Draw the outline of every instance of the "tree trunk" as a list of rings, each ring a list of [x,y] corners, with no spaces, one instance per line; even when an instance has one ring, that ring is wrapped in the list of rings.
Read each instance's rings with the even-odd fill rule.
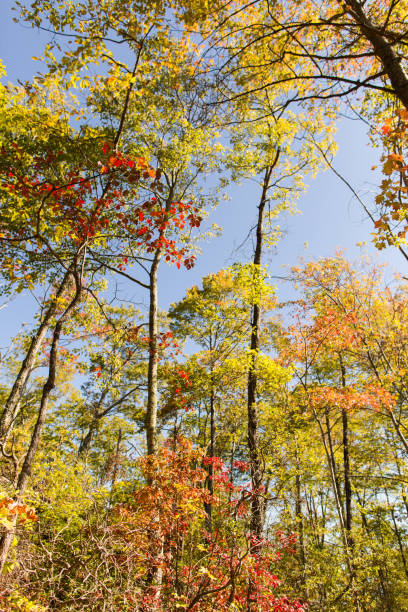
[[[345,520],[343,504],[339,480],[338,473],[337,465],[334,453],[334,447],[331,432],[332,428],[329,417],[329,409],[326,405],[325,410],[325,420],[329,454],[328,453],[329,467],[332,476],[334,489],[338,499],[340,515],[341,515],[341,521],[343,529],[345,529]]]
[[[32,369],[34,364],[35,358],[39,350],[50,325],[52,317],[54,316],[58,306],[58,298],[62,296],[70,281],[71,272],[69,269],[65,274],[58,289],[39,326],[35,334],[32,339],[24,360],[21,365],[20,369],[5,404],[3,412],[0,419],[0,442],[9,435],[14,421],[18,414],[19,408],[19,404]]]
[[[158,393],[158,345],[157,341],[158,323],[157,319],[158,305],[158,292],[157,281],[158,269],[161,258],[161,247],[155,251],[154,258],[150,272],[150,281],[149,296],[150,300],[149,307],[149,350],[148,373],[148,390],[146,420],[147,454],[156,454],[158,449],[157,434],[157,415]]]
[[[250,463],[252,490],[250,530],[257,540],[262,537],[264,518],[264,503],[261,495],[262,479],[262,473],[261,458],[259,448],[258,413],[256,401],[257,389],[257,383],[256,362],[259,349],[260,322],[261,308],[260,303],[254,303],[252,307],[251,332],[250,346],[251,352],[251,361],[248,374],[247,393],[248,437],[248,446]],[[273,166],[269,166],[265,169],[261,198],[258,208],[258,216],[256,234],[256,242],[253,263],[258,272],[260,268],[262,257],[263,235],[263,224],[265,208],[267,200],[267,193],[270,183]],[[255,543],[255,549],[259,546]]]
[[[100,419],[99,415],[95,415],[90,424],[87,432],[85,436],[81,441],[78,450],[78,457],[86,455],[89,451],[94,434],[98,427]]]
[[[394,91],[395,95],[408,110],[408,76],[401,64],[401,59],[395,52],[390,41],[380,31],[381,26],[377,26],[370,21],[363,9],[364,4],[356,0],[344,0],[344,2],[339,2],[339,4],[345,5],[347,11],[352,17],[364,36],[371,44],[376,57],[380,60],[385,72],[388,76]]]
[[[211,370],[211,379],[210,402],[210,444],[208,456],[212,459],[215,455],[215,437],[216,433],[215,420],[215,396],[212,371]],[[214,491],[213,479],[214,473],[214,466],[211,461],[208,466],[207,488],[210,495],[212,496]],[[210,533],[212,532],[212,501],[205,503],[205,507],[207,528]]]
[[[352,494],[350,474],[350,456],[349,437],[348,414],[346,409],[342,406],[341,415],[342,413],[343,455],[344,481],[344,499],[345,513],[344,522],[347,544],[352,555],[354,547],[354,541],[351,534],[352,524]],[[353,571],[352,583],[353,581],[353,595],[354,605],[357,610],[360,609],[360,590],[355,581],[356,565],[352,556],[351,562]],[[342,388],[346,388],[346,372],[341,353],[339,354]]]
[[[334,454],[333,445],[331,434],[331,427],[329,417],[328,407],[325,408],[325,414],[326,434],[314,407],[312,405],[313,414],[319,428],[326,456],[335,499],[335,503],[338,515],[341,533],[349,576],[352,581],[354,573],[350,557],[346,530],[345,525],[344,510],[342,502],[335,458]]]
[[[390,501],[388,492],[386,484],[384,482],[383,486],[385,495],[390,512],[391,517],[394,527],[394,533],[396,537],[404,571],[406,578],[408,578],[408,566],[406,556],[405,558],[404,544],[402,540],[401,533],[400,529],[396,520],[395,513],[393,505]]]
[[[45,421],[51,392],[54,388],[57,368],[59,341],[63,326],[75,308],[80,299],[82,293],[81,286],[77,281],[75,295],[59,319],[54,329],[52,340],[48,372],[48,377],[43,387],[39,410],[36,423],[31,437],[30,444],[17,480],[17,495],[20,499],[24,494],[32,469]],[[16,523],[0,538],[0,573],[2,572],[15,533]]]
[[[342,408],[343,443],[344,473],[344,483],[345,505],[345,527],[348,533],[348,538],[350,541],[350,535],[352,524],[352,512],[351,503],[352,495],[350,477],[349,441],[348,436],[348,415],[346,410]]]
[[[387,579],[386,572],[384,572],[383,568],[378,568],[377,572],[381,589],[381,593],[382,603],[384,607],[384,610],[394,610],[395,602],[393,590],[389,583]],[[357,491],[356,495],[360,510],[360,515],[362,524],[366,533],[368,537],[372,537],[372,531],[369,526],[364,509],[364,503]]]
[[[158,344],[157,340],[158,328],[158,287],[157,282],[158,274],[158,270],[162,255],[162,248],[160,240],[164,235],[166,229],[161,229],[159,236],[159,246],[155,252],[150,272],[149,299],[149,359],[148,363],[147,398],[147,406],[145,423],[146,427],[147,451],[148,454],[156,454],[158,449],[157,430],[158,383]],[[171,185],[166,202],[166,212],[168,213],[174,197],[174,187]]]
[[[97,405],[93,407],[93,417],[91,422],[89,425],[88,430],[85,436],[81,441],[78,450],[78,456],[86,454],[89,450],[93,436],[98,426],[100,419],[103,416],[104,412],[100,410],[103,402],[108,392],[107,388],[101,392]]]
[[[295,444],[296,475],[295,480],[295,516],[296,522],[295,531],[297,531],[299,536],[298,545],[298,550],[302,569],[300,577],[300,588],[304,589],[303,597],[308,598],[307,590],[305,590],[306,574],[306,555],[304,539],[304,524],[301,489],[301,470],[299,458],[298,445],[296,435],[294,440]]]
[[[122,436],[122,430],[123,429],[119,428],[115,454],[111,481],[110,488],[109,505],[113,504],[112,503],[114,486],[116,482],[119,471],[120,459],[121,448]]]
[[[103,409],[102,406],[103,402],[110,389],[108,387],[102,392],[97,405],[94,409],[94,414],[85,437],[81,441],[78,451],[78,456],[86,454],[89,450],[93,437],[99,426],[99,422],[115,408],[122,404],[127,398],[140,388],[138,384],[137,386],[124,393],[120,398]]]
[[[353,541],[351,536],[352,520],[352,508],[351,504],[352,498],[351,482],[350,477],[350,455],[349,442],[348,419],[348,415],[347,411],[343,406],[342,411],[343,449],[344,477],[344,490],[345,512],[345,527],[349,546],[353,548]],[[346,386],[346,371],[340,354],[341,381],[343,390]]]
[[[400,477],[401,495],[405,510],[405,512],[408,519],[408,499],[406,491],[404,484],[404,477],[401,468],[401,464],[397,452],[395,445],[394,444],[393,453],[397,470],[399,477]]]
[[[165,228],[160,230],[158,246],[155,252],[150,272],[149,295],[149,320],[148,324],[149,334],[149,352],[147,386],[147,405],[145,422],[147,447],[147,454],[152,455],[157,454],[158,448],[157,425],[158,389],[158,343],[157,339],[158,331],[158,270],[162,255],[163,248],[161,245],[161,240],[165,234]],[[163,576],[162,569],[158,567],[148,573],[146,583],[148,587],[154,584],[158,587],[153,601],[158,602],[160,598],[162,580]],[[171,183],[166,201],[165,209],[168,214],[173,201],[174,197],[174,185]],[[153,548],[150,554],[158,557],[162,555],[164,548],[164,540],[162,539],[157,547]]]
[[[327,406],[325,409],[325,417],[327,433],[328,449],[324,441],[333,488],[340,526],[344,549],[344,552],[349,575],[349,586],[354,588],[354,579],[355,571],[352,558],[350,556],[350,552],[348,534],[346,527],[346,522],[343,504],[339,482],[336,462],[335,460],[333,444],[331,433],[331,425],[329,419],[329,411]],[[360,610],[360,606],[358,600],[354,602],[356,605],[355,610]],[[349,587],[346,588],[347,591]]]

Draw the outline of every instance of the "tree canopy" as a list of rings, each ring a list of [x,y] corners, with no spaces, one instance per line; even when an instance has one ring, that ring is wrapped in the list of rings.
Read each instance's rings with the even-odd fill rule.
[[[19,0],[14,3],[16,23],[43,32],[30,80],[8,82],[5,65],[0,64],[0,316],[31,294],[36,308],[29,323],[18,322],[19,309],[11,310],[20,328],[0,354],[0,606],[5,612],[63,610],[162,612],[174,611],[319,612],[408,610],[408,406],[407,163],[408,101],[406,1],[214,0]],[[403,255],[396,275],[367,254],[354,261],[334,245],[330,254],[301,258],[282,273],[275,261],[289,216],[303,210],[308,183],[325,170],[341,178],[370,223],[372,245],[379,251]],[[373,197],[367,202],[335,166],[338,125],[349,114],[364,127],[377,162]],[[223,231],[214,221],[217,208],[230,197],[229,233],[235,232],[238,213],[234,193],[242,193],[250,222],[233,255],[202,276],[195,265]],[[172,283],[169,269],[190,279],[181,293]],[[162,299],[166,280],[172,303]]]

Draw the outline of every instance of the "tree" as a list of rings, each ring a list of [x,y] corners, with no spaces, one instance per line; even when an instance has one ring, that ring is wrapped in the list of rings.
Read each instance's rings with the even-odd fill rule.
[[[273,2],[261,0],[252,3],[238,2],[233,7],[221,1],[211,8],[199,2],[190,4],[185,16],[187,21],[211,39],[211,44],[216,54],[223,53],[218,64],[220,72],[220,102],[260,91],[286,88],[286,95],[280,99],[281,108],[297,102],[341,99],[362,90],[384,92],[408,109],[408,80],[405,63],[406,29],[404,19],[407,9],[406,2],[360,2],[356,0],[335,1],[323,4],[306,2]]]
[[[208,456],[211,460],[216,457],[217,423],[216,411],[223,391],[228,383],[228,373],[236,385],[236,374],[227,370],[229,361],[241,351],[245,350],[245,343],[248,333],[248,306],[242,299],[242,290],[237,283],[231,270],[222,271],[204,278],[202,289],[195,287],[188,291],[184,299],[170,308],[169,315],[172,322],[171,328],[177,337],[192,340],[203,350],[187,363],[187,371],[192,371],[190,398],[195,405],[202,400],[210,420],[209,449]],[[209,493],[213,495],[214,464],[209,460],[207,485]],[[212,527],[212,503],[206,503],[209,531]],[[204,425],[204,433],[203,447],[207,445],[207,429]]]
[[[365,561],[364,538],[371,534],[366,514],[362,514],[361,507],[377,497],[376,477],[388,469],[391,449],[384,446],[383,429],[394,432],[394,440],[398,435],[397,428],[403,423],[403,409],[401,405],[399,425],[395,416],[395,398],[387,380],[379,374],[382,360],[387,354],[385,338],[392,338],[396,332],[380,332],[379,328],[395,319],[393,314],[388,318],[387,311],[395,312],[394,298],[398,300],[398,289],[393,297],[389,289],[381,290],[381,274],[378,269],[369,267],[358,270],[339,255],[319,262],[312,262],[294,270],[294,280],[304,288],[294,325],[289,331],[293,349],[283,347],[282,358],[290,358],[296,366],[297,385],[294,389],[293,398],[298,407],[299,433],[302,437],[311,418],[315,423],[326,459],[327,473],[332,491],[348,574],[348,581],[341,592],[331,599],[336,602],[348,597],[356,609],[364,607],[367,578],[363,570]],[[377,572],[382,588],[380,598],[386,602],[392,597],[391,577]],[[400,572],[405,563],[405,554],[399,526],[394,524],[395,536],[394,545],[400,549]],[[365,432],[369,421],[371,430],[369,446],[365,447],[361,437],[361,427]],[[367,462],[373,461],[372,484],[364,480]],[[397,454],[406,455],[403,440],[399,437]],[[327,525],[327,509],[321,508],[323,525]],[[382,554],[372,542],[372,555]],[[303,540],[305,526],[302,518]],[[393,507],[390,494],[388,503]],[[381,358],[377,350],[384,351]],[[371,599],[378,596],[370,593]]]
[[[262,267],[265,247],[275,246],[279,240],[281,233],[278,223],[284,213],[293,214],[296,210],[296,201],[305,189],[304,178],[308,173],[315,174],[319,168],[319,161],[315,149],[315,139],[320,139],[321,145],[329,150],[334,147],[331,138],[331,126],[327,125],[322,114],[318,112],[308,119],[302,113],[296,114],[289,112],[280,116],[271,115],[271,101],[267,94],[257,99],[258,111],[263,108],[263,120],[257,120],[257,113],[245,106],[251,104],[249,100],[237,105],[237,116],[241,118],[241,123],[232,132],[233,149],[229,161],[233,174],[255,177],[260,184],[261,192],[257,212],[255,230],[254,251],[252,263],[248,268],[250,277],[242,278],[241,282],[250,283],[252,293],[250,338],[249,343],[251,359],[248,365],[247,400],[248,443],[252,484],[255,494],[252,501],[251,529],[260,543],[262,539],[265,509],[262,499],[263,479],[261,453],[259,443],[259,418],[257,404],[257,365],[258,355],[261,351],[260,336],[262,304],[268,292],[264,285],[265,273]],[[245,116],[253,118],[255,122],[249,128],[244,121]]]

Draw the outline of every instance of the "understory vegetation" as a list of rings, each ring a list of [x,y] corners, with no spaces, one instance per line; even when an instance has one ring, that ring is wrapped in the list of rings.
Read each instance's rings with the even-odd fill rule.
[[[15,21],[42,33],[31,81],[10,83],[1,63],[0,108],[0,318],[20,303],[36,305],[30,313],[15,307],[16,334],[4,330],[0,360],[0,609],[4,611],[208,612],[235,611],[394,612],[408,610],[408,293],[406,235],[408,227],[408,150],[407,1],[219,0],[22,0],[15,3]],[[286,268],[284,281],[275,286],[274,255],[279,248],[283,220],[300,209],[308,182],[323,170],[333,171],[337,125],[346,112],[366,124],[370,146],[378,151],[375,194],[366,201],[347,183],[372,226],[371,238],[378,250],[401,253],[399,276],[365,255],[355,262],[339,251]],[[237,190],[248,195],[247,251],[235,250],[236,261],[199,278],[193,266],[222,231],[213,220],[215,208]],[[190,279],[181,295],[165,277],[170,267]],[[232,197],[228,233],[234,235],[236,214]]]

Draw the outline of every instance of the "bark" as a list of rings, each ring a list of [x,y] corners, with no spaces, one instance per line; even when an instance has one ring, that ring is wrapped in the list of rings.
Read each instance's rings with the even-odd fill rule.
[[[64,323],[68,320],[79,301],[82,293],[81,286],[77,281],[75,295],[59,319],[54,328],[50,353],[48,376],[43,388],[37,420],[32,434],[28,450],[25,456],[23,464],[17,480],[17,495],[19,499],[24,495],[31,473],[46,418],[50,395],[54,388],[57,370],[59,341]],[[11,545],[13,540],[16,524],[4,534],[0,540],[0,573],[2,572]]]
[[[158,360],[159,356],[157,335],[158,333],[158,271],[163,249],[160,243],[161,238],[165,236],[165,229],[162,229],[159,235],[159,246],[155,251],[153,260],[150,271],[149,296],[149,319],[148,323],[149,335],[149,352],[147,386],[147,405],[145,423],[146,430],[147,452],[148,455],[157,454],[158,448],[157,423],[158,393]],[[160,598],[162,579],[162,569],[159,567],[148,572],[146,583],[148,588],[155,583],[157,587],[155,599],[158,602]],[[166,202],[165,210],[168,213],[174,198],[174,186],[172,182],[169,186],[169,192]],[[151,551],[152,556],[161,556],[164,548],[164,541],[162,540],[157,549]]]
[[[344,474],[344,490],[345,512],[345,527],[349,546],[353,547],[353,542],[351,537],[352,519],[352,495],[350,475],[350,459],[349,438],[348,415],[346,409],[342,407],[342,418],[343,440],[343,452]],[[346,385],[346,371],[340,354],[340,362],[342,386],[344,389]]]
[[[148,454],[156,454],[157,450],[157,414],[158,392],[158,345],[157,341],[158,323],[157,319],[158,305],[158,290],[157,283],[158,269],[161,258],[161,249],[157,249],[155,253],[150,273],[149,304],[149,350],[148,373],[148,390],[146,420],[147,450]]]
[[[100,419],[98,414],[93,419],[84,438],[81,441],[78,450],[78,456],[86,455],[89,451],[92,440],[95,433],[98,427]]]
[[[382,568],[378,568],[377,572],[381,589],[381,596],[383,600],[384,608],[386,610],[394,610],[395,601],[392,589],[390,586],[386,576],[386,572]],[[365,513],[363,510],[364,506],[364,502],[358,492],[356,494],[358,503],[360,507],[360,515],[362,524],[366,533],[367,533],[368,537],[372,537],[372,531],[369,526]]]
[[[390,41],[384,36],[379,27],[373,24],[369,19],[363,9],[364,4],[356,0],[344,0],[345,6],[364,36],[371,44],[375,54],[382,64],[385,72],[388,76],[393,88],[395,95],[408,110],[408,76],[401,64],[401,59],[394,50]]]
[[[306,559],[304,539],[304,525],[302,504],[301,491],[301,477],[299,471],[297,471],[295,479],[295,515],[296,521],[295,526],[295,530],[298,534],[298,544],[297,546],[300,559],[301,569],[298,585],[298,589],[302,589],[301,596],[307,599],[308,595],[307,591],[305,587],[306,581]]]
[[[348,416],[347,412],[343,407],[342,412],[343,440],[344,478],[344,486],[345,508],[345,527],[348,533],[348,537],[350,540],[350,535],[352,524],[352,512],[351,503],[352,495],[350,477],[349,443],[348,432]]]
[[[325,417],[326,431],[328,446],[328,451],[327,456],[329,463],[329,467],[332,478],[333,486],[337,504],[338,506],[338,511],[342,529],[345,534],[345,527],[346,529],[344,510],[338,474],[337,464],[335,459],[333,443],[331,432],[331,426],[329,416],[329,410],[326,406],[325,411]],[[345,538],[346,542],[345,543],[347,546],[347,538]]]
[[[89,451],[92,440],[101,420],[111,412],[115,408],[121,404],[140,387],[136,386],[123,395],[123,396],[105,408],[101,410],[101,405],[109,390],[108,388],[103,391],[100,398],[94,413],[94,415],[87,432],[80,444],[78,451],[78,456],[84,455]]]
[[[262,466],[259,446],[258,413],[256,401],[257,395],[257,383],[256,360],[259,349],[261,307],[259,303],[254,303],[252,309],[250,346],[251,352],[251,361],[248,374],[247,393],[248,445],[251,475],[251,481],[253,492],[251,503],[250,531],[259,539],[262,535],[264,520],[264,504],[260,492],[262,485]],[[277,162],[279,155],[278,151],[273,165],[266,168],[264,176],[261,198],[258,208],[258,215],[256,233],[256,242],[253,263],[259,269],[262,259],[263,235],[263,225],[265,209],[267,201],[267,194],[273,169]]]
[[[58,305],[58,300],[54,299],[46,312],[42,321],[35,335],[32,340],[27,353],[6,403],[0,419],[0,444],[4,437],[9,435],[12,424],[17,416],[19,407],[18,405],[28,379],[37,353],[50,326],[51,320],[55,313]],[[114,141],[116,149],[119,142],[128,110],[130,97],[134,85],[132,81],[127,90],[123,109],[121,115],[120,123]],[[152,29],[150,27],[143,39],[140,41],[132,74],[134,76],[138,68],[141,55],[146,41]],[[60,297],[68,286],[72,272],[71,266],[66,272],[56,294],[56,298]],[[109,179],[103,190],[102,198],[104,197],[110,185]]]
[[[314,407],[312,407],[314,417],[318,425],[328,464],[329,471],[332,484],[336,507],[339,520],[341,533],[350,581],[353,579],[354,572],[350,558],[347,536],[345,525],[344,510],[341,497],[336,465],[331,434],[331,427],[328,412],[328,408],[325,409],[326,434]]]
[[[397,454],[395,446],[394,447],[394,453],[393,451],[396,466],[399,477],[400,477],[401,495],[405,510],[407,518],[408,518],[408,499],[405,488],[404,483],[404,477],[401,468],[400,460]]]
[[[149,321],[148,325],[149,333],[149,359],[148,363],[147,400],[147,406],[145,423],[146,427],[147,451],[148,454],[156,454],[158,449],[157,430],[158,383],[158,344],[157,340],[158,328],[158,286],[157,282],[159,265],[162,257],[162,248],[160,245],[155,252],[150,272],[149,297]],[[174,189],[171,185],[166,204],[166,211],[168,212],[173,201],[174,195]],[[159,240],[164,236],[165,230],[160,231]]]
[[[406,578],[408,578],[408,567],[407,560],[405,556],[404,546],[401,535],[401,531],[396,520],[395,513],[393,505],[390,501],[388,491],[386,486],[384,483],[384,491],[388,506],[389,506],[391,518],[394,526],[394,533],[396,537],[401,558]]]
[[[350,472],[350,457],[349,434],[348,414],[346,409],[342,406],[342,413],[343,455],[344,483],[344,498],[345,520],[345,533],[348,547],[352,553],[354,547],[354,541],[351,534],[352,524],[352,494]],[[358,587],[356,587],[354,577],[356,570],[356,564],[352,557],[351,563],[353,571],[353,575],[352,579],[353,585],[353,597],[355,608],[360,610],[360,595]],[[341,375],[342,388],[346,388],[346,372],[341,353],[339,354]]]
[[[350,557],[348,535],[345,523],[344,509],[341,496],[336,464],[334,454],[331,432],[331,428],[328,415],[328,409],[326,409],[325,414],[327,434],[328,448],[324,440],[323,440],[325,447],[332,483],[341,531],[349,577],[350,582],[348,586],[352,586],[354,578],[354,571],[352,559]]]
[[[301,577],[301,585],[305,585],[306,571],[306,556],[304,540],[304,526],[302,502],[301,489],[301,469],[299,459],[298,446],[296,436],[295,439],[295,452],[296,466],[295,489],[295,509],[296,525],[295,530],[298,531],[299,538],[298,543],[298,548],[302,568]],[[305,592],[306,599],[308,596],[306,592]]]
[[[85,454],[89,451],[90,445],[94,434],[99,424],[100,418],[102,418],[103,414],[100,410],[102,404],[108,392],[108,389],[104,389],[101,393],[97,404],[93,411],[94,413],[92,420],[88,428],[88,430],[84,438],[81,440],[78,451],[78,456]]]
[[[262,484],[263,478],[262,461],[259,444],[257,397],[257,378],[256,365],[260,342],[260,329],[261,305],[257,302],[252,305],[250,342],[251,358],[248,374],[247,389],[247,435],[252,493],[251,502],[250,531],[254,538],[250,543],[250,552],[256,554],[260,552],[262,547],[261,541],[264,524],[264,500],[262,496]],[[273,170],[279,158],[280,151],[278,148],[273,164],[265,169],[260,202],[258,206],[258,212],[255,248],[253,262],[255,268],[259,271],[262,261],[263,233],[263,223],[268,191]],[[248,583],[247,597],[248,611],[251,607],[251,601],[253,586],[251,578]]]
[[[211,380],[210,403],[210,444],[208,457],[213,458],[215,455],[215,437],[216,433],[215,418],[215,396],[212,372],[211,373]],[[212,496],[214,491],[213,481],[214,471],[214,467],[211,462],[208,466],[207,486],[209,494]],[[205,505],[207,528],[210,533],[212,532],[212,503],[205,503]]]
[[[333,442],[331,434],[331,427],[329,419],[329,412],[327,407],[325,413],[326,426],[327,430],[328,450],[327,456],[329,464],[337,509],[341,528],[345,554],[349,575],[349,584],[346,588],[340,595],[336,597],[336,601],[342,598],[345,593],[351,588],[353,595],[353,604],[356,611],[361,611],[361,605],[355,583],[355,564],[351,554],[351,543],[350,534],[347,525],[347,518],[344,509],[338,475],[337,465],[335,459]],[[349,518],[351,527],[351,506]]]
[[[17,482],[17,488],[20,494],[23,494],[26,488],[29,477],[30,477],[34,460],[38,447],[44,425],[51,393],[55,387],[55,383],[57,363],[57,354],[62,326],[59,320],[54,330],[50,358],[48,378],[43,388],[39,411],[33,433],[31,437],[30,444],[23,463]]]
[[[312,528],[311,534],[315,544],[319,549],[323,549],[324,543],[324,532],[326,524],[325,515],[322,499],[320,495],[321,507],[321,525],[320,534],[318,527],[319,519],[314,497],[312,492],[308,495],[307,491],[305,491],[305,499],[308,516],[309,524]],[[317,585],[319,596],[319,605],[321,610],[327,610],[327,589],[323,581]]]
[[[122,435],[122,430],[123,429],[119,428],[115,454],[114,462],[111,481],[110,499],[109,501],[110,505],[112,503],[113,491],[117,478],[119,472],[120,458],[121,449]]]
[[[9,395],[4,406],[3,412],[0,419],[0,440],[4,441],[4,438],[8,436],[19,411],[19,404],[34,364],[35,359],[51,323],[52,318],[55,314],[58,306],[58,298],[61,297],[69,284],[72,271],[68,270],[65,274],[57,291],[55,297],[46,311],[44,316],[35,334],[32,338],[31,342]]]
[[[390,415],[391,419],[392,422],[399,439],[403,445],[405,451],[408,456],[408,444],[407,440],[403,434],[401,430],[400,424],[395,417],[394,411],[390,408],[389,407],[388,411]]]
[[[404,546],[401,535],[401,530],[400,530],[395,517],[395,513],[393,508],[391,506],[390,511],[394,527],[394,531],[397,539],[399,549],[404,571],[406,578],[408,578],[408,568],[407,561],[405,555]]]

